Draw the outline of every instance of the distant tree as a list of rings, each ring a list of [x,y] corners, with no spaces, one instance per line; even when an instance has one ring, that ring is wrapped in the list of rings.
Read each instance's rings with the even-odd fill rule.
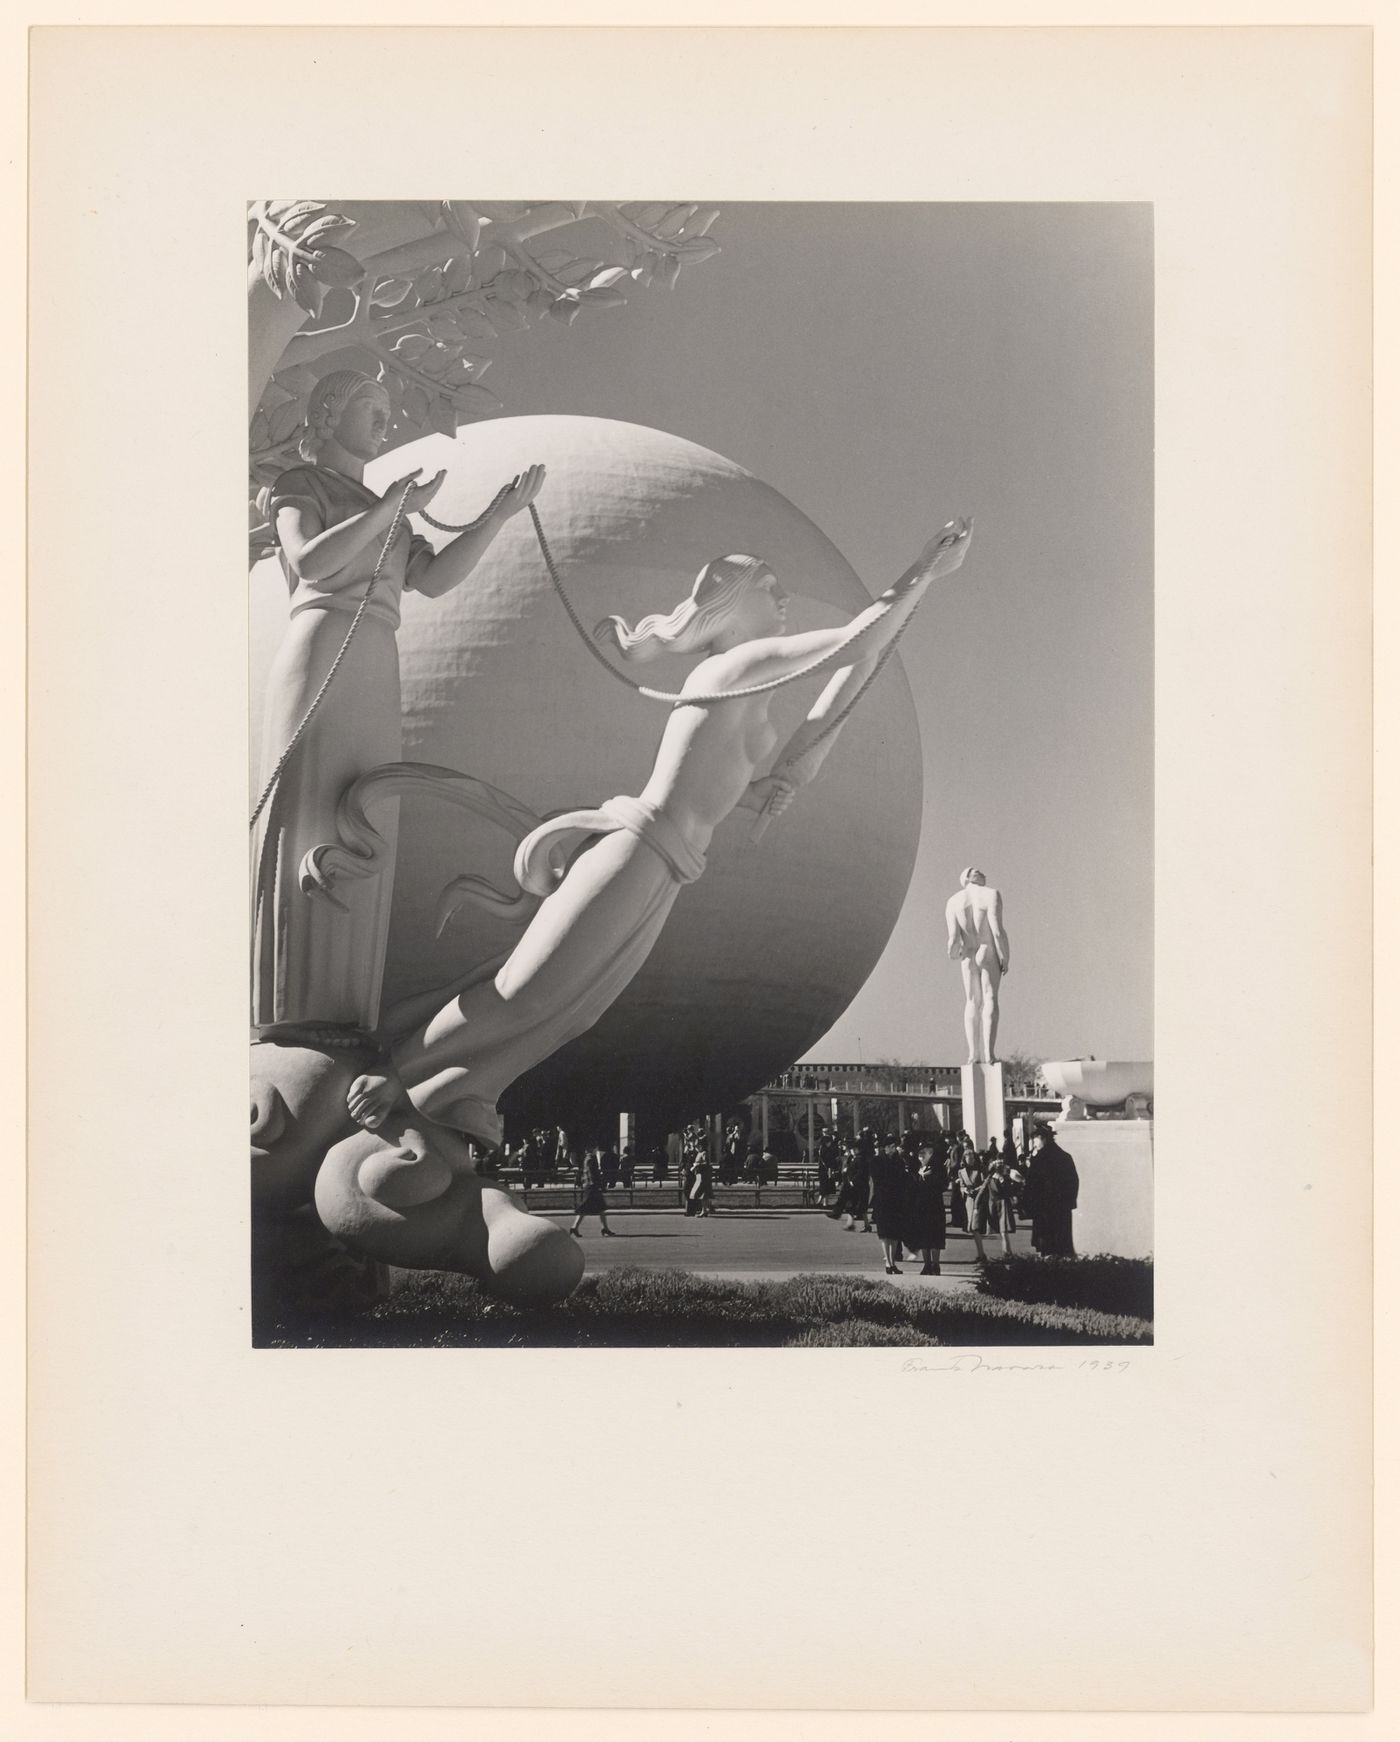
[[[1040,1066],[1042,1061],[1039,1057],[1021,1052],[1002,1052],[1001,1061],[1010,1091],[1026,1096],[1036,1093],[1040,1086]]]

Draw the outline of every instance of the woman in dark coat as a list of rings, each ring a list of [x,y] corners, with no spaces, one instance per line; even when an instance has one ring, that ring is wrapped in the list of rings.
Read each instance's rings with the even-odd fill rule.
[[[607,1220],[607,1202],[603,1188],[602,1171],[597,1150],[589,1149],[586,1153],[582,1170],[584,1193],[577,1210],[575,1220],[570,1230],[574,1236],[580,1236],[580,1226],[585,1216],[596,1213],[600,1219],[603,1235],[613,1235]]]
[[[1033,1248],[1044,1256],[1074,1256],[1073,1229],[1073,1212],[1077,1206],[1079,1181],[1072,1157],[1060,1150],[1049,1128],[1037,1127],[1032,1136],[1032,1157],[1027,1177],[1026,1206],[1031,1218]]]
[[[870,1209],[884,1253],[886,1274],[902,1274],[895,1262],[896,1251],[902,1237],[905,1211],[905,1171],[904,1160],[896,1140],[890,1138],[870,1163]]]
[[[919,1253],[924,1263],[920,1275],[941,1274],[941,1254],[946,1242],[944,1195],[946,1187],[946,1171],[933,1143],[925,1141],[920,1144],[917,1171],[907,1186],[904,1239],[911,1249]]]

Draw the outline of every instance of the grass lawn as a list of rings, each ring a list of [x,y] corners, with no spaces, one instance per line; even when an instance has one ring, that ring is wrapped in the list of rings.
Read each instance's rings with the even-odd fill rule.
[[[700,1278],[683,1271],[625,1268],[587,1276],[569,1300],[551,1308],[518,1308],[489,1298],[472,1280],[441,1272],[405,1273],[391,1298],[359,1318],[280,1323],[258,1340],[266,1347],[780,1347],[1064,1345],[1141,1345],[1153,1342],[1151,1318],[1045,1301],[1031,1302],[979,1293],[901,1290],[876,1280],[845,1276],[802,1275],[781,1281],[746,1282]]]

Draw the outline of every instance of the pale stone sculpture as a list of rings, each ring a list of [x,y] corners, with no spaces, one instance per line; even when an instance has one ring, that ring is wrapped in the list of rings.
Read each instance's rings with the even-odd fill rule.
[[[502,402],[481,382],[499,337],[537,324],[565,323],[623,304],[643,286],[674,287],[681,272],[716,255],[720,244],[709,234],[719,210],[693,203],[391,201],[349,202],[285,199],[253,202],[249,209],[250,445],[254,490],[273,481],[293,461],[301,407],[327,360],[373,374],[386,385],[392,410],[392,446],[434,431],[450,435],[465,422],[500,411]],[[255,556],[269,548],[272,527],[255,509],[252,540]]]
[[[996,1062],[995,1046],[999,1013],[998,1006],[1000,981],[1009,968],[1009,943],[1002,922],[1002,899],[999,891],[986,886],[983,872],[970,866],[961,873],[961,890],[949,899],[945,909],[949,959],[960,962],[966,1001],[964,1018],[969,1064]]]
[[[350,1087],[349,1110],[369,1130],[382,1126],[396,1107],[402,1119],[426,1118],[492,1144],[500,1139],[497,1097],[516,1077],[595,1023],[632,979],[656,941],[681,886],[699,877],[714,830],[736,808],[776,816],[819,770],[848,707],[933,580],[959,568],[972,533],[970,521],[946,525],[897,584],[846,626],[784,637],[788,595],[765,562],[741,555],[707,563],[688,597],[668,615],[644,618],[634,629],[618,618],[606,619],[596,631],[629,660],[644,661],[665,652],[703,652],[681,693],[711,700],[675,707],[665,728],[652,774],[639,797],[616,797],[600,808],[558,815],[522,841],[514,862],[521,887],[545,897],[521,939],[495,976],[441,990],[446,1001],[390,1050],[390,1069],[365,1073]],[[777,747],[769,712],[776,684],[798,679],[819,661],[834,662],[849,646],[852,658],[838,669],[767,777],[757,772]],[[585,844],[563,870],[565,857],[581,842]]]
[[[478,1279],[493,1293],[511,1300],[551,1301],[567,1297],[582,1276],[583,1256],[563,1228],[523,1210],[505,1188],[479,1177],[468,1147],[456,1133],[420,1123],[414,1128],[392,1122],[376,1135],[358,1130],[346,1111],[347,1086],[368,1060],[354,1052],[268,1042],[252,1048],[252,1197],[255,1232],[255,1267],[281,1273],[258,1276],[258,1293],[281,1305],[298,1296],[305,1304],[370,1304],[377,1294],[372,1275],[360,1285],[358,1303],[347,1299],[345,1274],[335,1275],[335,1297],[299,1278],[324,1274],[328,1253],[341,1258],[341,1273],[354,1254],[385,1264],[461,1271]],[[289,1266],[286,1253],[294,1244],[296,1263]]]
[[[847,721],[809,802],[798,802],[752,851],[744,821],[718,832],[705,875],[681,895],[644,969],[593,1029],[536,1069],[503,1105],[533,1122],[608,1122],[619,1108],[649,1108],[665,1123],[688,1107],[731,1105],[797,1057],[846,1007],[879,958],[901,909],[917,857],[923,791],[922,754],[901,644]],[[846,623],[872,596],[827,537],[779,493],[732,462],[678,436],[602,418],[531,416],[496,418],[414,448],[425,477],[446,466],[449,473],[431,513],[454,523],[475,510],[474,478],[508,477],[534,459],[546,464],[547,481],[536,504],[562,581],[587,626],[610,611],[633,621],[684,596],[706,558],[733,549],[760,552],[780,576],[802,577],[788,614],[789,632]],[[527,514],[509,522],[468,582],[437,601],[407,593],[397,641],[403,689],[405,755],[425,763],[479,773],[541,814],[642,789],[666,714],[596,667],[556,595]],[[508,888],[515,843],[460,812],[406,798],[400,828],[382,1010],[423,989],[450,983],[519,938],[465,913],[438,936],[436,906],[443,887],[460,868],[479,871]],[[286,618],[285,587],[268,563],[254,580],[254,694]],[[816,680],[777,692],[769,719],[783,743],[796,728],[821,686]],[[694,657],[675,656],[629,672],[661,689],[678,690]],[[379,489],[396,464],[391,454],[365,475]]]
[[[296,742],[259,818],[253,843],[252,1024],[259,1033],[313,1022],[371,1031],[376,1027],[391,895],[397,802],[388,803],[376,823],[389,846],[374,878],[360,881],[337,906],[309,902],[299,886],[299,867],[307,850],[334,835],[337,804],[354,778],[403,755],[397,641],[400,594],[406,587],[436,598],[465,580],[509,517],[527,507],[542,483],[543,469],[534,466],[503,491],[480,522],[435,553],[429,542],[408,532],[405,514],[425,509],[442,483],[442,475],[418,485],[410,473],[379,496],[363,484],[364,464],[378,453],[388,431],[389,402],[381,386],[349,370],[323,377],[310,401],[301,451],[308,464],[285,471],[272,488],[269,506],[291,600],[291,619],[267,686],[263,735],[263,783],[270,779],[289,746]],[[351,627],[378,566],[378,579],[352,636]],[[337,658],[339,663],[310,721],[302,726]],[[406,489],[407,502],[392,544],[384,548]]]

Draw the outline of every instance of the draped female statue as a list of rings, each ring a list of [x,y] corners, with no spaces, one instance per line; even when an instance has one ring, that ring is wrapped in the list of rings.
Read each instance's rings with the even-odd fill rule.
[[[308,899],[298,869],[308,849],[334,835],[338,802],[358,775],[402,756],[400,684],[396,638],[403,590],[441,597],[469,575],[508,518],[528,506],[544,478],[538,465],[506,485],[480,519],[438,551],[407,529],[407,515],[426,508],[442,483],[443,473],[419,484],[417,471],[395,481],[381,497],[363,483],[364,465],[378,454],[389,431],[390,403],[380,383],[345,369],[321,378],[310,397],[300,453],[307,463],[282,473],[270,490],[269,511],[290,596],[291,617],[268,681],[263,740],[263,782],[270,780],[289,745],[296,741],[259,815],[252,843],[252,1022],[255,1034],[275,1034],[303,1024],[365,1032],[376,1029],[391,892],[398,802],[389,801],[375,822],[387,845],[376,875],[345,890],[334,904]],[[337,658],[335,676],[308,724],[302,724]],[[346,635],[374,580],[374,590],[348,644]]]

